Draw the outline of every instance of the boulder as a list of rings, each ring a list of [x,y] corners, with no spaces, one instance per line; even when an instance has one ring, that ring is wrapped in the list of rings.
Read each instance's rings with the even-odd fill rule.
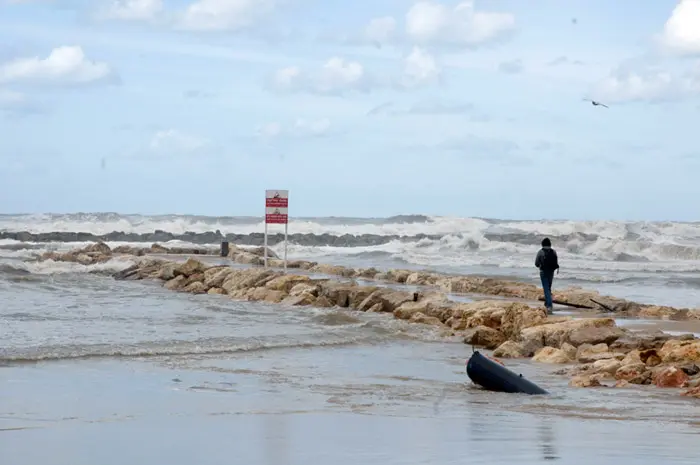
[[[416,293],[402,290],[396,290],[389,288],[378,288],[364,299],[359,305],[357,309],[361,311],[365,311],[380,303],[383,312],[392,312],[406,302],[414,302],[416,299]]]
[[[186,262],[174,268],[174,275],[176,276],[183,275],[187,277],[197,273],[203,273],[208,267],[203,263],[192,258],[188,258]]]
[[[226,293],[223,289],[216,287],[211,287],[207,292],[207,294],[214,295],[225,295]]]
[[[194,281],[186,286],[183,290],[183,291],[195,294],[206,294],[209,289],[205,284],[200,281]]]
[[[529,347],[523,343],[510,340],[506,340],[494,350],[493,354],[495,357],[510,358],[525,358],[533,356],[537,349],[531,346]]]
[[[607,344],[603,343],[593,345],[586,343],[579,346],[576,350],[576,354],[575,359],[582,363],[587,363],[606,358],[611,358],[611,354],[608,352],[608,348]]]
[[[569,385],[571,387],[581,388],[596,387],[601,387],[602,385],[600,381],[604,376],[600,374],[585,374],[575,376],[570,380]]]
[[[539,307],[531,307],[522,303],[510,303],[505,307],[501,320],[501,330],[508,339],[517,340],[520,335],[522,330],[529,327],[536,326],[546,321],[547,317],[546,309]]]
[[[286,297],[281,301],[283,304],[295,306],[302,306],[313,305],[316,301],[315,296],[310,293],[303,293],[296,295],[290,295]]]
[[[621,368],[621,362],[615,359],[604,359],[593,362],[592,370],[596,373],[600,373],[612,376],[616,374],[617,370]]]
[[[174,278],[167,281],[164,285],[165,288],[171,290],[179,290],[185,287],[187,279],[184,275],[179,275]]]
[[[624,335],[626,333],[621,328],[614,326],[604,326],[602,327],[586,327],[573,330],[568,337],[568,342],[574,346],[577,347],[583,344],[589,344],[594,345],[602,343],[609,345],[611,344]]]
[[[538,350],[533,357],[532,360],[540,363],[561,364],[569,363],[572,361],[562,349],[546,346]]]
[[[689,379],[688,375],[682,370],[675,366],[670,366],[662,369],[655,373],[652,380],[657,387],[666,388],[678,388],[683,387],[688,383]]]
[[[344,309],[348,307],[358,309],[363,301],[379,287],[371,286],[359,286],[354,283],[350,284],[333,281],[327,281],[320,284],[321,288],[320,295],[326,298],[334,306],[338,306]]]
[[[268,289],[283,291],[288,294],[294,286],[300,283],[306,283],[311,280],[308,276],[298,275],[292,275],[286,274],[281,276],[278,276],[267,282],[265,285]]]
[[[232,268],[223,266],[225,267],[213,267],[209,269],[205,270],[203,283],[209,287],[221,287],[226,279],[235,271]]]
[[[520,336],[520,340],[534,343],[538,343],[542,346],[559,347],[565,342],[571,342],[567,339],[573,331],[584,328],[613,327],[615,323],[614,319],[610,318],[587,318],[589,319],[573,320],[549,324],[544,324],[523,329]]]
[[[651,372],[649,372],[644,364],[640,362],[635,362],[637,363],[623,364],[622,363],[615,373],[615,379],[626,381],[633,384],[645,384],[651,379]]]
[[[426,315],[420,312],[412,314],[412,315],[409,321],[413,323],[418,323],[428,325],[441,327],[445,325],[438,318]]]
[[[495,349],[505,341],[505,336],[499,331],[486,326],[478,326],[467,331],[464,338],[464,343],[475,346],[482,347],[489,349]]]
[[[664,363],[689,362],[687,361],[700,361],[700,340],[668,340],[658,352],[658,354]]]

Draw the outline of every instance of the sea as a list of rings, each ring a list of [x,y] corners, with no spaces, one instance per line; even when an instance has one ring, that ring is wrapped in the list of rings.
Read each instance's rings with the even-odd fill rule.
[[[472,348],[431,328],[396,320],[389,315],[235,301],[225,296],[191,295],[167,291],[157,283],[116,281],[109,275],[132,264],[130,256],[93,266],[36,260],[46,250],[65,251],[88,244],[70,233],[108,237],[107,245],[149,246],[154,232],[170,234],[165,246],[220,245],[210,237],[233,235],[247,244],[259,241],[264,228],[261,218],[101,213],[0,215],[0,463],[11,465],[222,464],[369,464],[544,463],[578,464],[591,460],[601,464],[699,463],[700,403],[675,391],[646,387],[630,389],[573,389],[550,367],[524,360],[507,360],[506,365],[550,390],[548,397],[488,393],[470,384],[464,369]],[[579,286],[640,302],[692,308],[700,307],[700,223],[586,221],[520,221],[416,215],[383,218],[292,218],[288,226],[287,258],[380,269],[401,268],[493,276],[538,283],[534,259],[543,237],[550,237],[562,267],[553,287]],[[273,251],[283,256],[282,225],[269,225]],[[220,257],[207,257],[210,263],[227,263]]]

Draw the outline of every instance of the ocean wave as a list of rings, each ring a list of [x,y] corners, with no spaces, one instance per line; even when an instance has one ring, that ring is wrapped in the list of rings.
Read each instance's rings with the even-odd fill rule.
[[[81,273],[102,274],[110,274],[124,270],[135,263],[135,257],[130,257],[126,256],[113,259],[104,263],[89,265],[84,265],[77,263],[48,260],[42,261],[31,261],[11,260],[0,258],[0,275],[5,274],[13,275],[24,274],[48,275],[57,274]]]
[[[335,336],[327,335],[316,340],[286,340],[279,338],[275,340],[257,340],[239,341],[223,338],[204,339],[193,341],[163,341],[128,344],[49,345],[27,348],[16,348],[0,349],[0,363],[31,363],[35,362],[93,358],[146,358],[151,357],[174,356],[216,355],[255,352],[266,350],[283,349],[327,347],[361,344],[370,344],[382,341],[377,335]]]

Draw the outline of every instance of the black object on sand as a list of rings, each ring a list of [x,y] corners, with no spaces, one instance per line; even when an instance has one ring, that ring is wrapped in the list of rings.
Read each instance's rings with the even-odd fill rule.
[[[533,395],[540,394],[548,394],[548,392],[525,378],[521,374],[517,374],[496,362],[483,355],[475,350],[466,364],[466,371],[470,379],[475,383],[490,391],[513,393],[521,393]]]

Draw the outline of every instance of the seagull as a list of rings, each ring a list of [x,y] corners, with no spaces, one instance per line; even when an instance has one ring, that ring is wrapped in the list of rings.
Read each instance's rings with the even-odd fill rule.
[[[598,102],[594,100],[588,99],[584,99],[585,101],[589,101],[595,106],[601,106],[606,108],[610,108],[608,106],[602,103]]]

